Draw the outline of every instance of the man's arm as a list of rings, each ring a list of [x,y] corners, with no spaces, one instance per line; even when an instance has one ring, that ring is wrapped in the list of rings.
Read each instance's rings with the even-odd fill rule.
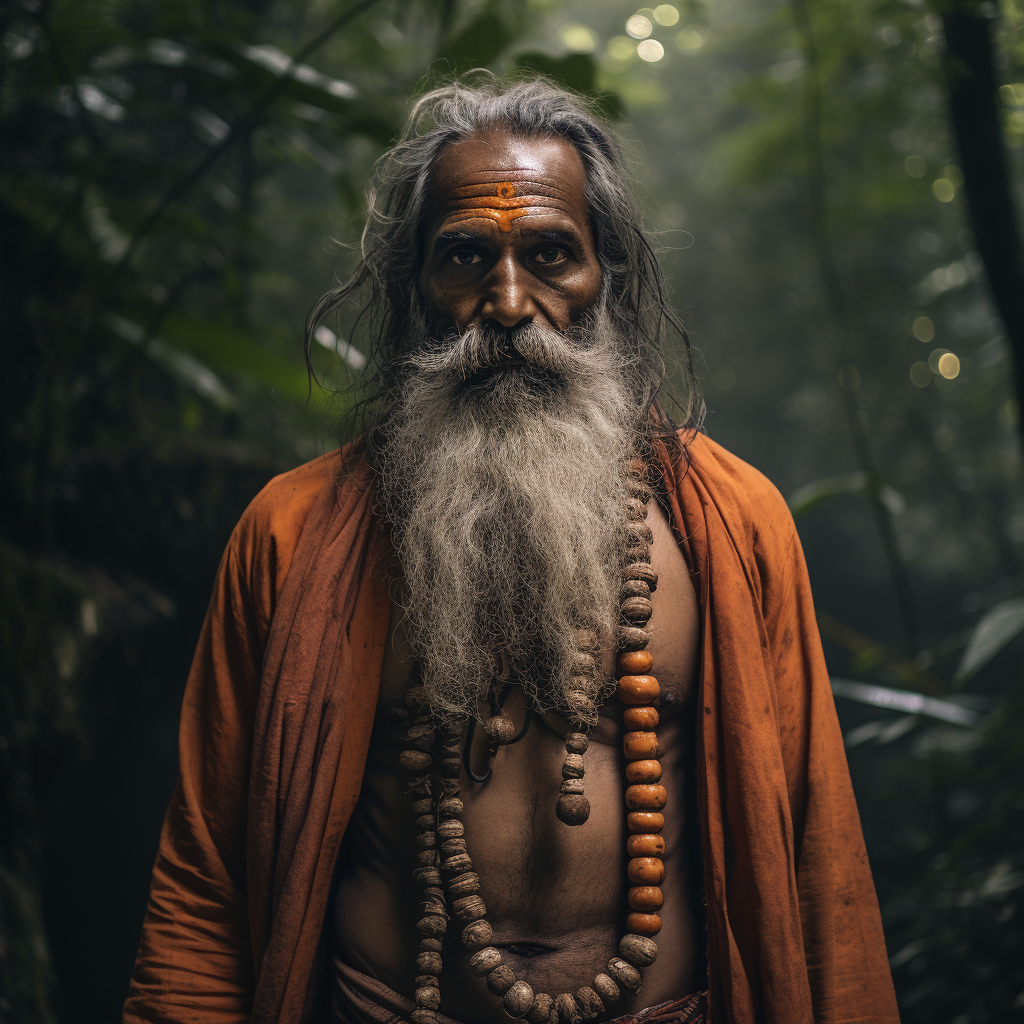
[[[253,993],[254,975],[246,895],[245,866],[246,808],[251,757],[253,712],[262,663],[262,637],[246,573],[239,562],[237,529],[223,557],[185,692],[179,736],[180,776],[161,833],[141,940],[124,1013],[124,1023],[179,1024],[184,1020],[224,1024],[247,1021]]]
[[[794,855],[803,939],[815,1021],[898,1021],[877,902],[819,635],[803,552],[790,513],[776,491],[767,530],[754,543],[762,590],[762,606],[769,643],[778,707],[779,737],[789,796],[795,850]]]

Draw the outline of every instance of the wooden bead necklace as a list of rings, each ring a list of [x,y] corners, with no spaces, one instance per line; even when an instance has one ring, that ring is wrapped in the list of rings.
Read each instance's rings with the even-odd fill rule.
[[[653,535],[645,519],[652,494],[644,461],[636,457],[627,464],[626,541],[618,636],[618,697],[625,706],[623,711],[628,841],[629,912],[619,952],[589,986],[555,996],[536,992],[505,963],[500,950],[490,945],[493,936],[459,816],[465,807],[459,796],[463,721],[434,728],[423,688],[414,684],[405,695],[410,711],[409,746],[399,757],[411,777],[408,790],[419,833],[416,840],[419,864],[413,874],[423,889],[423,915],[417,926],[421,938],[416,963],[414,1024],[438,1024],[442,944],[450,919],[457,920],[473,973],[485,978],[489,991],[502,998],[506,1013],[534,1024],[576,1024],[596,1017],[621,997],[621,988],[635,994],[640,989],[642,969],[655,961],[659,949],[652,937],[660,931],[665,844],[662,835],[666,798],[656,734],[660,685],[652,675],[653,657],[646,649],[651,635],[645,629],[652,612],[650,596],[658,581],[649,559]],[[583,723],[571,721],[556,813],[563,824],[581,825],[589,818],[590,804],[583,792],[584,758],[589,741]],[[514,726],[500,710],[504,701],[492,695],[492,716],[484,726],[492,748],[514,741]],[[597,633],[579,629],[579,675],[594,671],[599,653]]]

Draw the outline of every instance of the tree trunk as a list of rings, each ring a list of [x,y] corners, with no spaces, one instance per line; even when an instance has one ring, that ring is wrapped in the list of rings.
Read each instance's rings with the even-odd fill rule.
[[[1004,324],[1012,354],[1018,403],[1024,406],[1024,251],[1012,193],[1007,153],[1001,128],[992,17],[985,15],[989,5],[960,0],[945,7],[942,14],[946,46],[943,62],[951,121],[956,140],[976,247],[984,265],[992,299]]]

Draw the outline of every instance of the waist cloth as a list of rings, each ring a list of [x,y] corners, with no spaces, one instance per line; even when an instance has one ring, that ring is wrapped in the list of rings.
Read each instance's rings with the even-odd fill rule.
[[[397,1024],[411,1020],[415,1004],[383,983],[355,969],[335,955],[333,961],[335,977],[331,995],[329,1024]],[[677,999],[669,1000],[631,1014],[624,1015],[613,1019],[607,1024],[706,1024],[706,992],[699,992]],[[437,1016],[438,1024],[460,1024],[438,1011]]]

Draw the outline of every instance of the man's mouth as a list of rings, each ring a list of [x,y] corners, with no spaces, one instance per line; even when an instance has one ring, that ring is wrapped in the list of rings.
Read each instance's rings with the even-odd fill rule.
[[[467,390],[486,389],[513,375],[517,377],[526,387],[542,390],[549,390],[557,386],[561,378],[556,372],[547,368],[521,358],[508,358],[490,365],[465,378],[463,386]]]

